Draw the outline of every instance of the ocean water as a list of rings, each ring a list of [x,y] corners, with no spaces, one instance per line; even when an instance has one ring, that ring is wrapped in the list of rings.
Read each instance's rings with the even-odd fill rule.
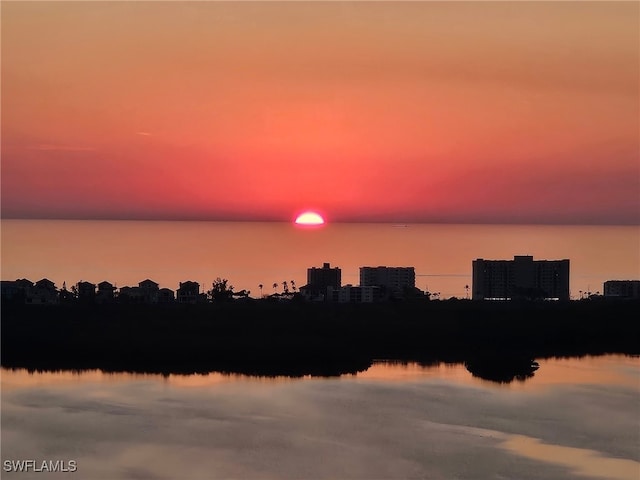
[[[571,259],[571,294],[575,298],[582,292],[601,292],[606,279],[640,279],[640,226],[579,226],[372,224],[329,224],[319,228],[301,228],[289,223],[262,223],[125,221],[1,220],[1,274],[3,280],[49,278],[60,288],[65,281],[68,287],[82,280],[97,283],[106,280],[119,286],[132,285],[149,278],[174,291],[181,281],[194,280],[206,291],[216,277],[227,278],[236,290],[248,289],[255,298],[260,295],[259,284],[263,285],[262,294],[281,292],[283,281],[300,286],[306,284],[306,269],[327,262],[342,269],[342,284],[358,284],[360,266],[414,266],[416,271],[416,287],[440,294],[442,298],[467,296],[465,285],[471,286],[472,260],[477,258],[494,259],[511,259],[515,255],[532,255],[537,259]]]
[[[461,365],[440,365],[426,368],[416,365],[377,364],[361,374],[330,378],[261,378],[219,374],[171,376],[95,372],[34,372],[2,370],[2,478],[174,479],[196,480],[228,478],[259,479],[569,479],[637,480],[640,469],[640,435],[638,409],[640,363],[637,357],[605,356],[574,359],[543,359],[533,378],[502,385],[475,378]],[[18,473],[6,469],[27,458],[40,465],[44,461],[74,462],[77,472],[46,475],[32,471]]]

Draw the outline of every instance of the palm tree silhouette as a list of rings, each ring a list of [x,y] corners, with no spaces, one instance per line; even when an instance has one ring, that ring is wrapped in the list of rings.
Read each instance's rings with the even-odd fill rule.
[[[283,281],[282,283],[283,287],[283,292],[286,294],[288,294],[288,290],[289,290],[287,281]]]
[[[296,288],[295,281],[293,280],[290,281],[291,287],[294,293],[296,292]]]
[[[261,293],[260,297],[262,298],[263,296],[263,284],[260,284],[258,285]]]
[[[276,282],[274,282],[272,286],[274,290],[274,295],[277,291],[278,283]]]

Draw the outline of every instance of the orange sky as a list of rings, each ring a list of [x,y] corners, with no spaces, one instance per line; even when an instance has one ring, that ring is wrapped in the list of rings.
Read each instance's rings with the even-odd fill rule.
[[[303,207],[319,208],[332,221],[414,221],[554,223],[640,223],[640,4],[633,2],[197,2],[2,2],[2,215],[6,218],[101,218],[289,220]]]

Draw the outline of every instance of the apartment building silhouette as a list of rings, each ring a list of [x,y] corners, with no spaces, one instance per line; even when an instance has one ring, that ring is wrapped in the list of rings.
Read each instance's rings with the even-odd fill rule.
[[[569,277],[570,263],[568,259],[556,260],[533,260],[533,256],[515,256],[513,260],[486,260],[481,258],[473,261],[473,300],[480,300],[487,299],[506,300],[517,298],[569,300]]]

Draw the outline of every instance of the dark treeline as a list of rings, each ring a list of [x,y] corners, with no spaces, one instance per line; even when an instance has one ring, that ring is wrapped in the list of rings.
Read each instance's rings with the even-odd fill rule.
[[[337,375],[365,370],[377,359],[434,364],[441,362],[462,363],[475,375],[497,381],[525,378],[533,374],[532,359],[607,353],[639,354],[639,323],[636,318],[640,305],[637,300],[603,301],[579,302],[477,302],[469,301],[380,303],[376,304],[314,304],[302,302],[268,302],[264,301],[202,305],[36,305],[4,304],[2,311],[2,367],[37,370],[77,370],[92,369],[169,374],[205,373],[213,371],[267,376]]]

